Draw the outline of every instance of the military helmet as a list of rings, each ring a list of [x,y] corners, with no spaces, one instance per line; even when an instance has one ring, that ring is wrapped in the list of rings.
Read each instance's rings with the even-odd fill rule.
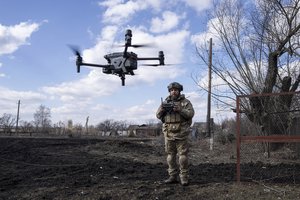
[[[183,92],[183,86],[177,82],[173,82],[169,84],[168,87],[168,89],[169,93],[171,89],[174,88],[178,89],[180,93],[182,90]]]

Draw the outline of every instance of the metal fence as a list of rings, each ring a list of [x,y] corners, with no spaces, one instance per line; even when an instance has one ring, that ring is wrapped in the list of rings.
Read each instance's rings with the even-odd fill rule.
[[[300,184],[300,92],[292,92],[294,93],[258,94],[237,96],[236,102],[237,122],[237,143],[236,147],[237,153],[237,182],[244,181],[282,182]]]

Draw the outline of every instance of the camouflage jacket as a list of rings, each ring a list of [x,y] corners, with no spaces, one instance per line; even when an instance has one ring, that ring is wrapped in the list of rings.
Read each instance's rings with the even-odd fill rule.
[[[162,130],[166,139],[172,140],[177,139],[186,139],[188,136],[190,132],[190,127],[192,123],[192,119],[194,115],[194,111],[193,107],[191,103],[188,99],[186,99],[184,95],[180,95],[180,97],[176,100],[171,100],[170,96],[168,96],[165,100],[159,107],[156,113],[156,117],[162,121],[163,125]],[[162,107],[164,103],[168,103],[171,102],[175,105],[177,105],[180,107],[179,111],[168,111]]]

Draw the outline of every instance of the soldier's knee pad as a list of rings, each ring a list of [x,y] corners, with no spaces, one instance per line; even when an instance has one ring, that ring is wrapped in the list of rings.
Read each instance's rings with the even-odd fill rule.
[[[182,168],[187,168],[188,166],[188,158],[185,154],[183,155],[179,155],[179,163]]]
[[[168,163],[173,162],[177,161],[176,160],[176,154],[168,154],[167,157],[167,161]]]

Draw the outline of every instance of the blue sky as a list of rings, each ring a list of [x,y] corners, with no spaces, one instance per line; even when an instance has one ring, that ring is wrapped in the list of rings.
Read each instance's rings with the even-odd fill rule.
[[[131,123],[145,123],[156,120],[155,113],[161,101],[161,97],[165,98],[168,94],[167,85],[174,81],[180,82],[184,87],[183,93],[192,101],[196,114],[193,121],[206,121],[206,93],[200,92],[191,75],[204,74],[208,72],[199,69],[200,60],[196,57],[195,42],[207,42],[207,36],[209,29],[207,18],[207,13],[212,5],[212,0],[132,0],[128,1],[116,0],[99,1],[95,0],[30,0],[24,1],[10,0],[0,2],[0,116],[4,113],[16,115],[17,111],[17,101],[21,100],[20,113],[20,120],[33,121],[33,115],[41,104],[51,109],[52,123],[65,122],[70,119],[75,123],[84,124],[88,115],[91,124],[96,124],[106,119],[125,120]],[[76,73],[75,58],[68,45],[76,45],[80,48],[84,61],[93,63],[106,64],[103,55],[114,52],[122,52],[123,48],[117,48],[115,44],[124,44],[125,29],[131,29],[133,34],[132,43],[151,43],[155,45],[151,48],[128,49],[143,57],[156,56],[160,50],[164,51],[166,64],[176,64],[158,67],[139,66],[135,76],[126,76],[126,87],[122,86],[118,76],[102,74],[102,69],[82,67],[81,73]],[[218,122],[225,118],[230,111],[220,112],[217,107],[213,107],[212,116]]]

